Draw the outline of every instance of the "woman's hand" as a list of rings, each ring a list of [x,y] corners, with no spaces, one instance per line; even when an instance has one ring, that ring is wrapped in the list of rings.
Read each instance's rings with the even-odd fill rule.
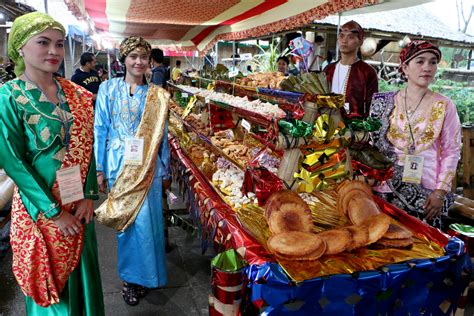
[[[65,236],[72,236],[77,234],[81,232],[81,227],[82,225],[79,219],[78,219],[73,215],[67,212],[63,211],[61,215],[55,219],[53,219],[54,223],[62,232]]]
[[[83,223],[85,222],[87,224],[91,222],[94,214],[93,201],[89,199],[82,199],[76,203],[76,209],[75,214],[74,214],[77,219]]]
[[[103,172],[97,172],[97,182],[98,180],[99,191],[103,193],[107,193],[107,182],[106,180]]]
[[[430,220],[440,214],[442,209],[446,192],[442,190],[434,190],[428,197],[426,201],[424,206],[425,212],[425,219]]]

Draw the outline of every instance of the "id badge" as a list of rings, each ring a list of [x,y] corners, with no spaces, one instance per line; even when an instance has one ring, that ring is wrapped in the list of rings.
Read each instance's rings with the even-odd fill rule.
[[[130,138],[125,140],[125,149],[124,156],[125,164],[134,165],[142,165],[143,158],[143,154],[144,142],[143,138]]]
[[[402,182],[420,184],[423,171],[424,156],[414,155],[406,155],[405,162],[402,179]]]
[[[81,178],[80,170],[79,165],[74,165],[76,166],[61,169],[56,172],[57,179],[59,186],[61,200],[63,204],[68,204],[80,200],[84,199],[83,186]]]

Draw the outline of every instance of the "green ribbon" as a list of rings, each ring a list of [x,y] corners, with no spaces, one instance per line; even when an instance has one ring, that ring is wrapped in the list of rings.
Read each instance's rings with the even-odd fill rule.
[[[474,237],[474,227],[469,225],[461,224],[451,224],[449,227],[453,230],[463,235],[467,236],[471,238]]]
[[[278,123],[279,129],[283,134],[288,135],[295,137],[306,137],[312,134],[312,127],[309,123],[299,120],[293,120],[289,121],[281,120]]]
[[[381,121],[377,119],[374,119],[370,117],[369,117],[365,119],[353,119],[348,121],[348,123],[352,128],[355,131],[360,131],[373,132],[379,130],[382,125]]]
[[[229,272],[235,272],[239,270],[248,265],[247,263],[240,255],[235,249],[230,249],[226,251],[219,254],[212,259],[211,265],[222,271]]]

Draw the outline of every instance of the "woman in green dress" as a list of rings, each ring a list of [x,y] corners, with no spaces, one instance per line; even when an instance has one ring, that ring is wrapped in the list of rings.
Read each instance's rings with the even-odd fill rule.
[[[54,76],[64,58],[64,43],[65,31],[62,25],[46,14],[35,12],[17,18],[13,23],[8,42],[8,55],[16,64],[15,72],[18,78],[5,83],[0,90],[0,165],[17,185],[12,204],[11,242],[13,255],[13,273],[26,298],[26,314],[31,315],[104,315],[104,308],[97,254],[97,245],[93,220],[93,199],[98,199],[95,162],[93,155],[93,119],[92,94],[70,81]]]

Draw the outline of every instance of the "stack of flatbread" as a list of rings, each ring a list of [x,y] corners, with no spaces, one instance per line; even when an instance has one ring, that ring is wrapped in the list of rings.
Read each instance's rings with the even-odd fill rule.
[[[412,233],[407,229],[398,224],[391,223],[390,217],[381,212],[377,204],[373,199],[371,187],[361,181],[348,181],[339,187],[336,207],[341,216],[345,217],[352,225],[324,231],[317,234],[313,233],[313,224],[309,207],[295,192],[287,190],[280,191],[272,195],[265,204],[265,215],[272,235],[267,242],[268,249],[278,258],[289,260],[315,260],[324,255],[332,255],[370,245],[375,248],[407,248],[412,246],[413,242]]]
[[[273,194],[267,201],[265,205],[265,214],[272,236],[268,239],[267,245],[270,251],[277,257],[282,259],[297,260],[315,260],[322,256],[326,250],[326,244],[324,240],[316,234],[312,233],[313,225],[310,208],[298,194],[289,190],[284,190]]]
[[[336,207],[340,215],[350,221],[354,226],[346,227],[356,236],[361,237],[355,245],[362,244],[366,245],[373,244],[373,248],[410,248],[413,244],[412,232],[398,224],[391,223],[388,217],[381,212],[377,204],[373,199],[371,187],[365,183],[360,181],[346,181],[339,187]],[[369,238],[368,243],[364,241],[361,230],[368,228]]]

